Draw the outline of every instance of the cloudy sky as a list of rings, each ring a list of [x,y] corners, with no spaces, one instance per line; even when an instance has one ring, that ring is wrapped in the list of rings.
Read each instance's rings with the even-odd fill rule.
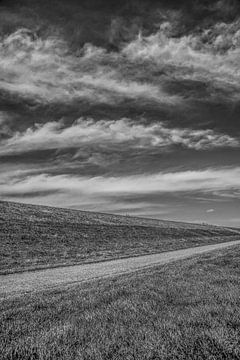
[[[238,0],[181,0],[156,1],[150,0],[1,0],[0,5],[0,199],[22,202],[169,219],[240,226],[240,5]]]

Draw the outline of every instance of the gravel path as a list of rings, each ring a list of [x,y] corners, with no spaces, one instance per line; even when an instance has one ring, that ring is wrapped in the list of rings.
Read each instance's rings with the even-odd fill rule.
[[[33,291],[37,291],[81,282],[90,281],[95,279],[118,275],[133,272],[141,269],[163,264],[173,261],[190,257],[197,254],[201,254],[206,252],[225,248],[234,245],[240,244],[240,240],[224,243],[216,244],[173,251],[156,254],[116,260],[90,264],[69,266],[35,271],[19,273],[7,275],[0,275],[0,298],[19,295],[19,294]]]

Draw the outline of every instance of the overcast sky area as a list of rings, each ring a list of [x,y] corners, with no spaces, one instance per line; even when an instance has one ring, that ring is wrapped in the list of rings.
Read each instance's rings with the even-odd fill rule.
[[[195,222],[205,222],[230,226],[240,226],[240,2],[232,0],[170,0],[166,1],[142,0],[1,0],[0,5],[0,199],[29,203],[68,207],[78,209]]]

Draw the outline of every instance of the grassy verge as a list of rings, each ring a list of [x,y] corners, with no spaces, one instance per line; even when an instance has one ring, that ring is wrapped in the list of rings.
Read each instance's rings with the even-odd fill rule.
[[[180,223],[102,214],[77,211],[72,210],[19,204],[4,202],[0,202],[0,274],[4,273],[69,264],[90,262],[173,250],[234,240],[239,238],[239,234],[230,229],[204,225]]]
[[[122,277],[35,295],[27,295],[17,299],[1,301],[0,331],[2,335],[0,357],[5,360],[35,359],[44,360],[62,359],[66,360],[81,359],[125,359],[172,360],[181,359],[240,359],[240,246],[213,253],[206,254],[192,259],[181,261],[147,271]]]

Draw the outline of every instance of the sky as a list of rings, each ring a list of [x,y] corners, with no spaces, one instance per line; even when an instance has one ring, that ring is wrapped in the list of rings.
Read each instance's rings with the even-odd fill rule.
[[[0,5],[0,199],[28,203],[65,207],[78,209],[192,222],[203,222],[235,227],[240,226],[240,3],[236,0],[167,0],[118,0],[1,0]]]

